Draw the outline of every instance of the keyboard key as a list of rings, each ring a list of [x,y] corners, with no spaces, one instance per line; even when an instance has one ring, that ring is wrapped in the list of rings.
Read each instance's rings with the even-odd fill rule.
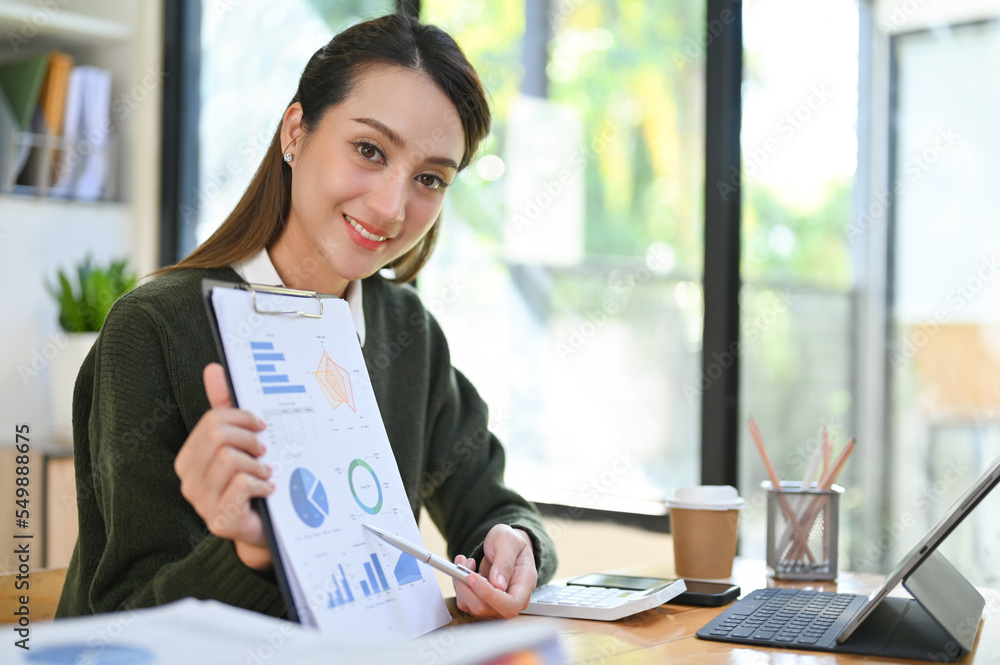
[[[749,637],[755,633],[756,629],[753,627],[741,627],[732,631],[730,634],[733,637]]]

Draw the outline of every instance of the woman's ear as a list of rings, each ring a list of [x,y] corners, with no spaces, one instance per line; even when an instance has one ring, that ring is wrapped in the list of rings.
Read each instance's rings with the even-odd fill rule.
[[[293,102],[286,110],[283,116],[281,131],[281,145],[283,154],[292,154],[294,159],[295,149],[295,145],[299,136],[303,133],[304,129],[302,122],[303,111],[300,102]]]

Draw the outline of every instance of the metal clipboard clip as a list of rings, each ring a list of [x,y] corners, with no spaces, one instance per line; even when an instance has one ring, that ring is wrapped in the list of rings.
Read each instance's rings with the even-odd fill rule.
[[[299,290],[282,287],[252,284],[246,287],[251,291],[253,307],[257,313],[267,315],[293,315],[311,318],[322,318],[324,313],[323,298],[317,292]],[[306,312],[301,310],[269,310],[260,306],[257,299],[258,292],[302,298],[313,298],[319,303],[319,313]]]

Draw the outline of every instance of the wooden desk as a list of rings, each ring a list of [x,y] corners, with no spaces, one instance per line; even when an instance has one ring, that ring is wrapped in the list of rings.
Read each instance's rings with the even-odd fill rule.
[[[883,658],[787,649],[755,647],[697,639],[694,634],[724,608],[698,608],[676,605],[664,605],[615,622],[565,620],[560,633],[563,646],[571,663],[615,664],[700,665],[782,665],[799,664],[818,665],[854,663],[922,662],[918,661],[893,661]],[[765,586],[795,586],[820,590],[867,594],[879,585],[881,576],[843,572],[835,583],[818,582],[802,583],[776,582],[767,578],[763,562],[737,559],[732,581],[740,585],[743,594]],[[1000,663],[1000,590],[984,590],[986,604],[974,652],[957,663],[982,665]],[[668,564],[615,572],[664,577],[674,577],[672,567]],[[456,624],[475,620],[456,609],[453,598],[448,601]],[[522,615],[512,621],[553,621],[547,618]],[[905,590],[898,589],[892,595],[906,595]]]

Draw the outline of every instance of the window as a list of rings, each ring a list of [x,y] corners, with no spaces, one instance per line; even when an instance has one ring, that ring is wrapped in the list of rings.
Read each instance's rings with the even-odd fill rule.
[[[801,481],[826,425],[841,447],[857,431],[853,400],[855,392],[855,301],[858,289],[851,244],[845,230],[852,223],[852,198],[857,160],[858,56],[859,14],[856,0],[832,0],[821,4],[776,0],[744,4],[744,99],[742,132],[743,182],[741,329],[741,421],[753,416],[760,427],[777,472],[782,479]],[[765,552],[765,504],[760,482],[768,477],[745,425],[740,432],[740,484],[749,505],[743,514],[742,552],[759,558]],[[841,502],[841,544],[846,546],[861,527],[853,518],[866,499],[853,474],[860,455],[846,467],[838,483],[850,489]],[[719,185],[718,195],[727,195],[726,185]],[[822,30],[795,27],[823,25]]]
[[[508,449],[507,482],[535,501],[638,513],[660,513],[667,490],[699,482],[700,346],[702,329],[703,147],[703,3],[590,0],[544,3],[424,0],[421,17],[452,32],[480,72],[493,102],[494,128],[480,155],[449,194],[441,242],[420,280],[421,294],[448,334],[455,365],[472,379],[491,407],[492,426]],[[526,25],[542,32],[541,49],[532,46],[535,35],[525,36]],[[547,9],[527,23],[525,11]]]
[[[1000,448],[1000,235],[991,194],[1000,173],[994,157],[1000,149],[993,111],[1000,101],[1000,20],[940,24],[898,35],[891,43],[895,64],[895,151],[892,158],[891,187],[895,193],[892,224],[894,299],[891,305],[892,333],[887,373],[890,393],[889,494],[891,501],[887,524],[869,547],[893,561],[906,552],[999,454]],[[994,517],[1000,508],[1000,497],[995,490],[946,541],[941,550],[975,584],[989,585],[998,582],[998,547],[1000,540]]]
[[[772,0],[743,4],[744,65],[742,145],[742,198],[740,415],[756,417],[783,478],[799,479],[826,423],[840,443],[855,433],[860,446],[842,475],[841,562],[850,569],[884,572],[1000,451],[996,258],[990,199],[997,142],[990,110],[998,107],[998,18],[977,3],[832,0],[822,3]],[[636,513],[662,513],[661,498],[676,487],[699,482],[703,307],[704,215],[705,191],[724,197],[732,183],[704,183],[704,138],[727,130],[705,127],[706,1],[572,0],[422,0],[421,17],[454,33],[481,75],[494,105],[494,130],[448,196],[442,238],[418,288],[449,336],[455,365],[473,380],[491,407],[492,425],[508,447],[508,482],[536,501]],[[202,3],[200,182],[184,217],[204,239],[227,215],[256,168],[308,56],[334,32],[359,19],[394,10],[392,0],[299,0],[277,4],[248,1]],[[997,532],[986,528],[1000,494],[951,537],[944,547],[975,583],[995,583]],[[738,481],[750,504],[744,515],[742,552],[763,555],[762,464],[741,426]]]
[[[235,206],[256,170],[293,95],[299,77],[310,56],[337,32],[364,18],[383,14],[395,10],[394,0],[299,0],[271,3],[254,0],[239,2],[213,0],[202,3],[201,23],[200,92],[198,159],[199,184],[190,206],[182,207],[180,223],[194,229],[186,236],[191,246],[180,247],[180,255],[185,256],[208,237],[225,219]]]

